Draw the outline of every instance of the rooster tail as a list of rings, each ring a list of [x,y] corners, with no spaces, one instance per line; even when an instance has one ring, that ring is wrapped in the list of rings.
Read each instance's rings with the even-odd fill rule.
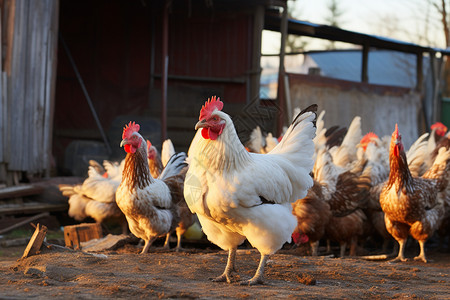
[[[101,164],[94,160],[89,160],[89,165],[93,167],[96,171],[98,173],[101,175],[103,175],[106,171],[105,169]]]
[[[327,150],[322,148],[317,152],[313,171],[314,175],[314,179],[323,186],[324,194],[324,199],[328,200],[335,191],[336,189],[336,184],[339,173],[338,168],[333,164],[331,156]]]
[[[188,164],[186,160],[187,156],[185,152],[182,152],[175,154],[170,158],[161,174],[160,173],[159,179],[163,180],[173,176],[179,175],[180,173],[188,171],[187,170]]]
[[[75,185],[63,184],[59,184],[58,186],[63,196],[69,197],[75,194],[77,193],[74,190]]]
[[[302,111],[297,115],[288,129],[280,142],[270,153],[272,154],[291,153],[295,153],[296,151],[305,152],[301,149],[308,148],[306,153],[310,154],[309,147],[305,147],[305,145],[313,145],[312,141],[315,136],[316,130],[317,104],[313,104],[308,107]],[[306,141],[311,141],[310,143]]]
[[[316,130],[315,126],[317,105],[312,105],[300,113],[294,120],[286,132],[279,144],[271,151],[266,155],[271,155],[276,162],[282,167],[293,184],[293,190],[289,201],[293,202],[300,198],[305,197],[308,189],[313,185],[313,181],[310,175],[314,164],[313,155],[314,157],[314,145],[313,140]]]
[[[166,139],[163,143],[161,151],[161,158],[163,166],[165,167],[170,159],[175,153],[175,150],[172,142],[170,139]]]
[[[412,175],[415,176],[420,176],[423,172],[424,169],[427,169],[426,162],[427,164],[428,150],[428,141],[425,140],[429,134],[425,133],[416,140],[411,146],[406,154],[407,158],[408,166]]]
[[[440,147],[438,154],[435,159],[433,164],[428,170],[428,171],[423,174],[422,178],[436,179],[438,182],[438,189],[441,190],[445,189],[445,201],[449,203],[450,195],[450,184],[448,181],[450,174],[450,149],[446,149],[445,147]]]
[[[314,147],[313,138],[315,137],[316,129],[315,125],[317,105],[315,104],[303,110],[294,120],[280,142],[269,154],[281,155],[291,164],[297,168],[303,168],[308,174],[312,170],[314,163],[313,159],[314,151]]]
[[[248,140],[247,145],[250,150],[254,152],[259,153],[261,152],[261,149],[265,147],[265,142],[263,138],[262,132],[259,126],[258,126],[251,131],[249,142]]]
[[[349,147],[353,147],[357,145],[360,141],[362,139],[361,126],[361,117],[357,116],[355,116],[351,123],[345,136],[341,144]]]

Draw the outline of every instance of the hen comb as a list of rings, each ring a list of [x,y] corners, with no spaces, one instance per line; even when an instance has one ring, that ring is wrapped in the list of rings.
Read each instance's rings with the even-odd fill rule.
[[[200,111],[199,121],[208,117],[209,117],[214,110],[217,109],[220,111],[221,111],[223,107],[223,103],[224,102],[220,101],[220,98],[216,98],[216,96],[211,96],[213,97],[209,98],[208,99],[202,107]]]
[[[373,139],[377,139],[378,137],[375,133],[371,132],[368,133],[362,138],[360,142],[363,143],[368,143]]]
[[[134,132],[138,132],[140,128],[140,125],[130,121],[128,125],[125,125],[122,136],[122,139],[125,139],[130,137]]]
[[[445,132],[447,132],[447,128],[444,124],[440,122],[437,122],[432,125],[431,125],[430,129],[432,130],[434,129],[443,131],[445,135]]]
[[[398,130],[398,126],[396,122],[394,133],[393,131],[393,135],[397,140],[400,135]]]

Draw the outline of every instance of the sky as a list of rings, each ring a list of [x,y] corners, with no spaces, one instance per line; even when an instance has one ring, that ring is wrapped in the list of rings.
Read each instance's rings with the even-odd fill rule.
[[[432,1],[440,3],[440,1],[432,0],[337,0],[338,7],[343,13],[340,19],[342,29],[391,38],[407,42],[410,42],[422,45],[441,48],[445,47],[444,36],[437,9],[428,3]],[[327,24],[326,18],[330,13],[327,7],[331,0],[289,0],[287,5],[294,5],[294,15],[296,19],[307,21],[319,24]],[[279,49],[279,35],[272,32],[263,32],[263,53],[276,53]],[[307,50],[317,50],[328,42],[317,39],[309,41],[309,46]],[[430,21],[426,22],[427,16]]]

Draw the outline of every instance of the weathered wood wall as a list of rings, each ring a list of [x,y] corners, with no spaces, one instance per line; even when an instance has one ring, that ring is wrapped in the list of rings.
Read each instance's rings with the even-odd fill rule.
[[[2,135],[0,147],[0,162],[7,171],[6,177],[11,173],[25,171],[30,174],[44,174],[49,171],[49,167],[51,160],[52,128],[53,118],[55,73],[58,30],[59,0],[51,0],[30,1],[25,0],[5,1],[10,9],[5,11],[2,16],[2,24],[8,23],[8,28],[2,31],[12,35],[11,42],[7,46],[11,48],[11,53],[4,63],[1,89],[2,101],[2,111],[1,115]],[[8,35],[2,34],[2,43],[8,42]]]

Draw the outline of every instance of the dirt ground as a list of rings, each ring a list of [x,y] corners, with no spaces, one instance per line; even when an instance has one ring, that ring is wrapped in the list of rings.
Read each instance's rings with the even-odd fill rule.
[[[253,249],[239,249],[237,255],[237,275],[235,272],[232,284],[211,282],[209,278],[221,275],[226,264],[227,252],[213,248],[202,249],[188,248],[183,252],[165,251],[154,247],[149,254],[140,255],[138,246],[128,244],[119,249],[94,253],[87,253],[79,251],[60,251],[43,247],[40,254],[24,259],[19,259],[22,255],[24,247],[16,249],[0,256],[0,299],[22,299],[26,298],[45,299],[79,299],[142,298],[146,299],[161,298],[192,299],[271,299],[276,298],[351,299],[450,299],[450,254],[432,250],[428,252],[429,264],[411,260],[404,263],[390,263],[386,261],[367,261],[358,257],[350,258],[334,258],[327,256],[312,257],[304,255],[303,249],[283,249],[270,257],[265,272],[265,284],[256,286],[241,286],[238,281],[249,279],[255,273],[259,260],[259,253]],[[415,253],[407,253],[410,259]]]

